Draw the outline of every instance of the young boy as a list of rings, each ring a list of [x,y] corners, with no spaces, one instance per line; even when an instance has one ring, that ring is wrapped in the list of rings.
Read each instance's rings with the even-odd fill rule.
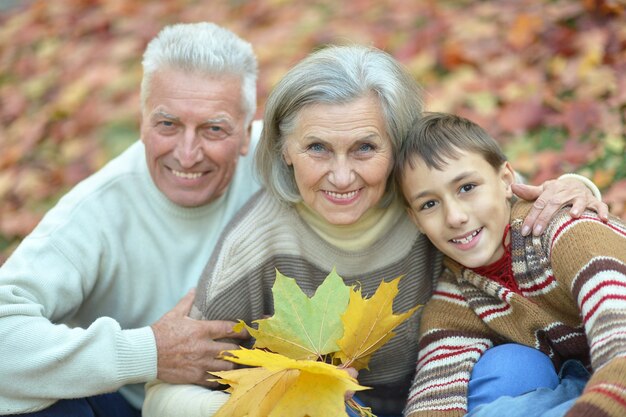
[[[399,153],[396,172],[411,217],[417,226],[446,257],[445,268],[432,298],[425,306],[421,320],[419,352],[416,374],[405,412],[406,416],[463,416],[468,410],[468,389],[470,376],[477,361],[489,348],[509,343],[527,346],[546,354],[557,372],[567,360],[576,360],[592,374],[581,393],[567,412],[567,416],[626,416],[626,225],[612,216],[605,224],[592,212],[586,212],[578,219],[573,219],[565,208],[555,216],[543,236],[521,236],[521,224],[531,205],[522,201],[511,203],[514,171],[497,144],[483,129],[466,119],[452,115],[433,113],[419,121]],[[500,415],[510,415],[516,411],[510,401],[508,410],[500,411]],[[528,417],[539,416],[536,403],[532,412],[525,411]]]

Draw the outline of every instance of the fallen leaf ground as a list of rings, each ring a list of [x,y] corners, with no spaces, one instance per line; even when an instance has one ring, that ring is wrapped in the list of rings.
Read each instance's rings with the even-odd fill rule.
[[[0,264],[62,194],[138,138],[140,63],[143,47],[167,23],[210,20],[229,28],[252,43],[260,61],[259,118],[268,92],[287,69],[304,56],[325,44],[353,42],[371,44],[388,51],[405,64],[424,87],[429,110],[457,112],[478,122],[499,139],[516,168],[534,184],[568,171],[587,175],[600,187],[613,213],[626,219],[626,14],[624,0],[509,0],[487,1],[457,0],[349,0],[173,0],[169,1],[89,0],[0,0]]]

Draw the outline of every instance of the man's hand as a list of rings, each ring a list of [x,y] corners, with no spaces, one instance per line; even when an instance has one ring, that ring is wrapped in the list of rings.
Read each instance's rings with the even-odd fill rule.
[[[171,383],[188,383],[212,387],[216,387],[217,383],[206,381],[211,377],[206,371],[217,371],[230,370],[234,368],[234,363],[216,358],[220,352],[239,348],[237,344],[222,342],[218,339],[233,338],[244,340],[250,337],[246,330],[239,333],[233,332],[232,328],[235,323],[227,321],[209,321],[195,320],[188,317],[194,298],[194,291],[190,291],[172,310],[167,313],[151,326],[156,339],[158,360],[158,371],[157,378],[163,381]]]
[[[533,235],[538,236],[544,231],[550,220],[561,207],[571,204],[570,215],[575,218],[579,217],[586,208],[595,211],[604,222],[608,219],[608,206],[596,198],[588,187],[582,182],[573,178],[566,178],[547,181],[540,186],[533,186],[517,183],[512,185],[513,192],[519,197],[528,201],[535,200],[533,207],[525,219],[522,228],[522,233],[525,237],[532,231]]]

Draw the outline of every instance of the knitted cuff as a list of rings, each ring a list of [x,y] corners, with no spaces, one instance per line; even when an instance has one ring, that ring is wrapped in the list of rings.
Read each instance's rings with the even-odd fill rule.
[[[580,181],[587,186],[592,193],[597,199],[601,201],[602,197],[601,193],[599,189],[591,180],[584,176],[574,173],[566,173],[557,178],[560,179],[572,178]]]

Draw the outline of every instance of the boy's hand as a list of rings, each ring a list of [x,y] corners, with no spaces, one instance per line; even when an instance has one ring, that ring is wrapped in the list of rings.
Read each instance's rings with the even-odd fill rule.
[[[575,218],[579,217],[586,208],[595,211],[603,221],[608,220],[608,206],[596,198],[588,187],[580,181],[573,178],[562,178],[564,179],[546,181],[541,186],[534,186],[522,184],[512,184],[512,190],[519,197],[528,201],[535,200],[533,207],[525,219],[522,228],[522,233],[525,237],[532,231],[533,235],[538,236],[544,231],[549,221],[560,208],[566,205],[571,205],[570,215]]]

